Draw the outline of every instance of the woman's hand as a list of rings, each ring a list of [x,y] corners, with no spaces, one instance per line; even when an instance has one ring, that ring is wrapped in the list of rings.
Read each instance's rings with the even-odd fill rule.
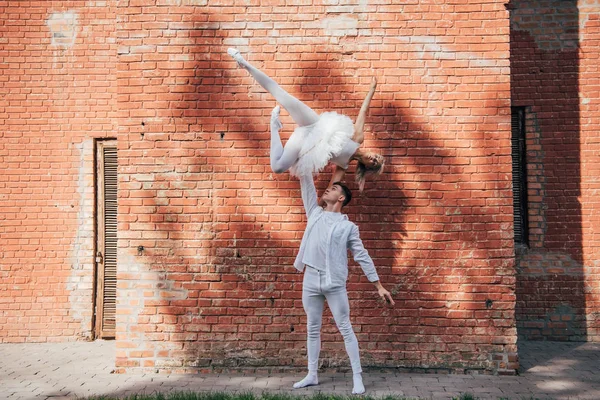
[[[345,176],[346,170],[341,167],[337,165],[336,164],[329,186],[333,185],[333,183],[338,182],[342,182]]]

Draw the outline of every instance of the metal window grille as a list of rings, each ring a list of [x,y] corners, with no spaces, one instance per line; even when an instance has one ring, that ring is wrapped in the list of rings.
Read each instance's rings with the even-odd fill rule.
[[[514,218],[514,242],[521,244],[528,245],[528,216],[527,193],[527,170],[526,157],[525,122],[526,112],[525,107],[512,107],[511,119],[512,141],[512,172],[513,194]]]

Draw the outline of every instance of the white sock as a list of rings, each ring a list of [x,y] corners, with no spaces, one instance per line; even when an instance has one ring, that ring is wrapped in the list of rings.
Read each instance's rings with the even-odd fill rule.
[[[227,52],[237,63],[239,67],[245,68],[246,61],[237,49],[233,48],[228,48]]]
[[[318,379],[317,372],[309,372],[305,378],[298,382],[293,385],[293,388],[298,389],[296,388],[301,388],[309,386],[318,385]]]
[[[279,130],[282,128],[282,124],[279,119],[280,113],[280,106],[275,106],[277,107],[274,107],[271,114],[271,118],[270,122],[272,131],[273,130]]]
[[[365,393],[365,388],[362,379],[362,374],[360,373],[357,373],[353,374],[353,386],[352,394],[361,394]]]

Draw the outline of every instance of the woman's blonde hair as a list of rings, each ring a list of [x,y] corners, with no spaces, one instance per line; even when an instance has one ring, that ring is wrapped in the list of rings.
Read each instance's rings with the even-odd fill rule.
[[[375,153],[369,153],[374,156],[377,161],[377,167],[367,167],[364,163],[359,160],[357,166],[356,172],[355,174],[356,178],[356,182],[358,183],[360,192],[363,191],[367,175],[371,175],[376,176],[380,175],[383,171],[385,163],[385,159],[382,155]]]

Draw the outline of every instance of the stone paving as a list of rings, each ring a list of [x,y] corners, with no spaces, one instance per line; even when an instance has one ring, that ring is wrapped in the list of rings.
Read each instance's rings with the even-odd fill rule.
[[[180,391],[242,391],[310,394],[321,392],[351,395],[351,374],[328,372],[320,373],[320,386],[292,391],[291,384],[302,377],[303,371],[291,374],[260,372],[199,374],[195,375],[134,373],[114,374],[115,343],[111,341],[96,341],[43,344],[0,344],[0,399],[15,400],[43,399],[64,400],[96,395],[125,396],[137,393]],[[404,373],[393,370],[365,370],[364,378],[367,394],[373,396],[394,395],[424,399],[450,399],[463,393],[469,393],[480,399],[600,399],[600,343],[525,342],[519,344],[521,370],[519,376],[453,375]]]

